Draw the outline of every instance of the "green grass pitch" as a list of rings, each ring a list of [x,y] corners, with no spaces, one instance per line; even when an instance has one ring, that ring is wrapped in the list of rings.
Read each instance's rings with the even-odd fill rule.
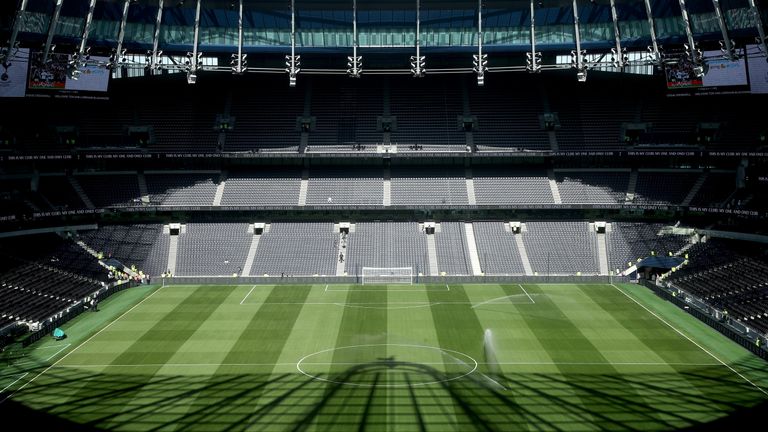
[[[18,404],[69,421],[105,430],[134,431],[302,430],[315,431],[377,430],[417,431],[528,430],[669,430],[709,422],[768,400],[768,371],[764,362],[642,287],[630,285],[542,284],[488,284],[480,285],[362,285],[176,286],[132,288],[107,299],[98,312],[87,312],[63,327],[70,337],[60,342],[47,338],[29,348],[6,351],[0,365],[0,402]]]

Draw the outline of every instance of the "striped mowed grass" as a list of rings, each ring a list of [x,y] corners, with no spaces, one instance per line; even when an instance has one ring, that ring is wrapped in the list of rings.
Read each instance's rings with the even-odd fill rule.
[[[5,359],[0,377],[1,405],[19,404],[75,424],[86,424],[102,430],[153,430],[202,431],[225,430],[279,431],[412,430],[669,430],[710,422],[767,401],[768,375],[764,362],[642,287],[627,285],[552,284],[434,285],[336,285],[172,286],[135,288],[111,297],[97,313],[85,313],[66,326],[66,344],[46,339]]]

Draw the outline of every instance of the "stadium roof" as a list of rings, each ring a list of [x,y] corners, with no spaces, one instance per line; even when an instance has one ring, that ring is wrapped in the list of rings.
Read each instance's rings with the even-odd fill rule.
[[[466,52],[480,56],[497,53],[517,53],[513,60],[494,58],[494,65],[525,68],[525,53],[538,54],[539,65],[555,65],[554,56],[573,53],[576,70],[584,63],[583,54],[614,55],[610,61],[616,62],[624,50],[649,51],[651,61],[662,62],[662,49],[695,59],[698,50],[723,48],[725,56],[736,57],[737,48],[764,36],[763,24],[768,13],[753,0],[540,0],[501,1],[489,0],[436,0],[384,1],[362,0],[327,1],[307,0],[260,1],[254,0],[92,0],[70,0],[18,0],[23,11],[17,14],[9,39],[34,48],[42,46],[46,57],[53,46],[58,53],[79,54],[79,60],[88,52],[108,54],[119,50],[122,54],[148,55],[147,63],[155,67],[159,53],[185,55],[189,53],[217,57],[222,70],[229,70],[229,58],[233,53],[250,55],[251,64],[277,71],[285,68],[283,55],[371,56],[397,54],[440,56],[462,55],[457,64],[467,64]],[[193,74],[199,64],[190,56]],[[114,56],[112,64],[121,63],[124,57]],[[395,60],[390,67],[401,67]]]

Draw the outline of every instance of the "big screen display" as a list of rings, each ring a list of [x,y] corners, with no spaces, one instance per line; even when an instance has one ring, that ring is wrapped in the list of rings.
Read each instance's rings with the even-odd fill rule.
[[[45,62],[42,53],[33,52],[30,58],[28,85],[27,89],[31,92],[54,92],[63,90],[77,92],[107,92],[110,74],[109,70],[101,66],[91,65],[81,68],[77,79],[73,78],[68,71],[71,55],[51,53]],[[91,56],[90,61],[105,63],[109,58]]]
[[[665,69],[668,89],[672,90],[683,89],[720,89],[727,91],[740,87],[745,87],[749,85],[746,62],[742,52],[738,60],[734,61],[724,58],[721,51],[704,51],[703,55],[704,59],[704,77],[696,76],[693,63],[683,57],[678,64],[669,65]]]
[[[23,48],[12,52],[11,55],[4,64],[0,64],[0,97],[24,97],[26,94],[28,66],[29,53],[29,49]]]

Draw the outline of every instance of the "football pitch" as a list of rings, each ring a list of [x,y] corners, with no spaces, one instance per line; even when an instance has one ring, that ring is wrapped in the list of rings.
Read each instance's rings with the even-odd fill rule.
[[[376,430],[418,431],[567,430],[671,430],[709,422],[768,400],[768,369],[764,362],[640,285],[510,284],[440,285],[271,285],[138,287],[123,291],[103,302],[99,312],[87,312],[63,327],[69,338],[57,342],[48,337],[28,348],[5,353],[0,366],[0,406],[27,407],[71,423],[88,425],[99,430],[140,431],[273,431],[296,430],[319,431]]]

